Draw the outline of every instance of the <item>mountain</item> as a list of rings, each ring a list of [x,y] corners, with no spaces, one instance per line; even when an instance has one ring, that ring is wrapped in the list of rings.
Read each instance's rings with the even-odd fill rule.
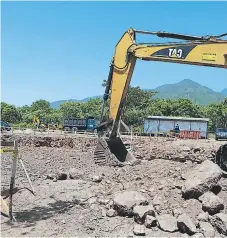
[[[155,91],[158,93],[153,97],[155,98],[172,99],[183,98],[187,98],[191,100],[195,103],[202,105],[209,105],[207,104],[223,101],[226,96],[227,98],[227,88],[223,90],[220,92],[216,92],[211,89],[193,81],[189,79],[184,79],[178,83],[170,84],[166,84],[153,89],[144,89],[142,90],[151,91]],[[91,99],[98,98],[102,98],[102,96],[92,96],[94,97],[89,97],[79,100],[75,99],[65,100],[56,101],[51,103],[50,106],[53,108],[60,108],[60,104],[61,104],[68,101],[71,102],[86,102]]]
[[[80,100],[75,99],[63,100],[55,101],[50,103],[50,107],[52,108],[59,109],[61,104],[65,102],[86,102],[90,100],[90,99],[101,98],[103,97],[101,96],[94,96],[90,97],[87,97]]]
[[[227,97],[227,88],[223,89],[220,93],[225,96]]]
[[[195,103],[202,105],[207,105],[211,103],[222,101],[224,100],[225,96],[218,92],[216,92],[211,89],[193,81],[189,79],[185,79],[181,81],[181,82],[173,84],[166,84],[158,87],[153,90],[159,93],[155,94],[155,98],[171,99],[183,98],[187,98],[191,100]]]

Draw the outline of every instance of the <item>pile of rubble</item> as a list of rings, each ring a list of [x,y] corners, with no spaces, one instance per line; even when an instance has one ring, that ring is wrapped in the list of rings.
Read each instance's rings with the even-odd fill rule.
[[[197,198],[202,204],[203,212],[199,214],[196,221],[194,221],[185,213],[176,209],[172,211],[172,214],[168,213],[164,214],[159,214],[159,209],[157,209],[159,202],[156,202],[156,196],[150,204],[148,200],[142,193],[135,191],[125,191],[113,194],[113,208],[108,211],[108,215],[115,216],[115,215],[133,217],[135,222],[133,233],[136,235],[145,235],[147,228],[157,227],[164,231],[171,232],[179,231],[194,237],[214,237],[216,234],[215,229],[222,235],[227,235],[227,214],[221,213],[224,208],[223,201],[216,195],[212,191],[215,187],[220,186],[219,182],[222,176],[222,172],[218,166],[207,159],[205,162],[197,166],[184,177],[185,180],[182,189],[182,196],[186,199]]]
[[[217,196],[221,189],[227,191],[227,182],[225,178],[223,178],[223,172],[218,166],[209,160],[207,160],[191,169],[181,176],[182,183],[175,185],[182,189],[181,190],[182,197],[186,200],[191,200],[199,208],[194,208],[199,210],[200,208],[196,203],[196,199],[201,206],[201,211],[199,211],[197,217],[194,219],[183,209],[173,205],[170,209],[166,209],[164,203],[166,202],[162,198],[154,194],[152,197],[150,194],[139,192],[141,191],[130,189],[123,189],[112,194],[111,198],[100,197],[96,200],[100,205],[104,205],[107,210],[105,215],[108,217],[114,217],[119,216],[124,217],[133,218],[134,222],[133,233],[138,236],[142,236],[146,235],[148,229],[155,230],[159,229],[163,231],[172,233],[176,232],[180,232],[186,235],[184,236],[201,237],[225,237],[227,234],[227,214],[224,213],[224,203],[222,199]],[[70,169],[68,173],[64,173],[59,171],[54,175],[47,176],[47,179],[51,179],[55,182],[59,180],[72,179],[80,179],[82,175],[75,169]],[[103,179],[99,176],[93,176],[91,180],[96,183],[100,183]],[[160,184],[160,189],[162,189]]]
[[[188,174],[183,176],[184,182],[182,189],[182,196],[186,199],[198,199],[201,203],[203,212],[198,215],[197,220],[193,221],[185,212],[175,209],[171,213],[159,214],[159,210],[158,208],[160,203],[156,201],[156,196],[151,203],[142,193],[132,190],[115,193],[113,197],[113,207],[108,212],[107,216],[116,216],[117,214],[120,216],[134,217],[135,224],[133,231],[135,235],[146,235],[146,228],[150,229],[154,227],[157,227],[162,230],[168,232],[172,232],[179,231],[187,234],[193,237],[217,237],[217,232],[224,236],[227,236],[227,214],[222,213],[223,209],[224,209],[223,200],[218,197],[213,191],[217,191],[217,187],[221,188],[221,182],[222,172],[218,166],[209,160],[205,160],[202,164],[196,166],[192,171],[188,171]]]

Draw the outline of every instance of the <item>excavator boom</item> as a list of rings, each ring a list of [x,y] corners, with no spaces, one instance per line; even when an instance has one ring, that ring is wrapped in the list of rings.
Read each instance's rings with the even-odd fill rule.
[[[101,117],[101,122],[99,130],[99,141],[95,153],[96,162],[101,157],[102,162],[109,160],[111,156],[122,163],[135,160],[131,152],[128,152],[124,146],[117,129],[119,129],[122,112],[124,108],[127,94],[137,59],[148,61],[154,61],[203,66],[222,68],[227,70],[227,41],[220,38],[226,35],[202,37],[163,32],[151,32],[139,30],[134,30],[132,28],[125,32],[116,46],[114,56],[111,62],[108,80],[107,80],[105,93],[103,99],[103,105]],[[163,38],[171,38],[179,40],[184,40],[184,42],[163,43],[151,44],[136,43],[136,34],[148,34]],[[106,102],[110,95],[110,100],[109,117],[107,121],[103,122],[103,115]],[[108,134],[103,133],[104,128],[107,130]]]

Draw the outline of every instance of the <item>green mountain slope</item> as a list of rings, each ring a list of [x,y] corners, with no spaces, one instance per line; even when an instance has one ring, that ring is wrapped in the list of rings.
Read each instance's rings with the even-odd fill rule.
[[[223,90],[220,92],[216,92],[209,88],[201,85],[191,80],[187,79],[185,79],[178,83],[172,84],[166,84],[158,87],[154,89],[145,89],[143,90],[150,91],[156,91],[157,93],[154,98],[172,99],[183,98],[187,98],[198,104],[203,105],[207,105],[211,103],[220,102],[218,101],[223,101],[226,96],[227,98],[227,88]],[[86,102],[90,99],[97,98],[102,98],[102,96],[94,96],[92,97],[88,97],[81,100],[73,99],[67,100],[63,100],[52,102],[51,105],[52,108],[60,108],[60,104],[61,104],[68,101],[85,102]]]
[[[92,97],[87,97],[83,99],[79,100],[76,99],[64,100],[55,101],[50,103],[50,107],[52,108],[59,109],[61,104],[65,102],[86,102],[90,100],[90,99],[101,98],[103,97],[101,96],[94,96]]]
[[[187,79],[185,79],[178,83],[172,84],[167,84],[156,88],[153,90],[159,92],[154,96],[157,98],[172,99],[183,98],[187,98],[198,104],[203,105],[207,105],[211,103],[222,101],[224,100],[225,96],[218,92],[216,92],[209,88],[201,85],[191,80]]]

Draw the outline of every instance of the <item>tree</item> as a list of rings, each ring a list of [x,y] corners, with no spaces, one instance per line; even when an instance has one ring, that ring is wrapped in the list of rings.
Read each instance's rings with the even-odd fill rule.
[[[15,106],[13,105],[8,104],[4,102],[1,102],[1,120],[9,123],[14,123],[20,121],[21,117],[20,113],[19,112]]]
[[[50,108],[50,102],[49,102],[45,100],[38,100],[34,102],[33,102],[31,106],[31,111],[39,111],[37,110],[42,111],[48,111]]]
[[[82,103],[78,102],[66,102],[60,105],[60,111],[64,117],[72,117],[70,116],[74,117],[81,118],[84,116],[82,110]]]

